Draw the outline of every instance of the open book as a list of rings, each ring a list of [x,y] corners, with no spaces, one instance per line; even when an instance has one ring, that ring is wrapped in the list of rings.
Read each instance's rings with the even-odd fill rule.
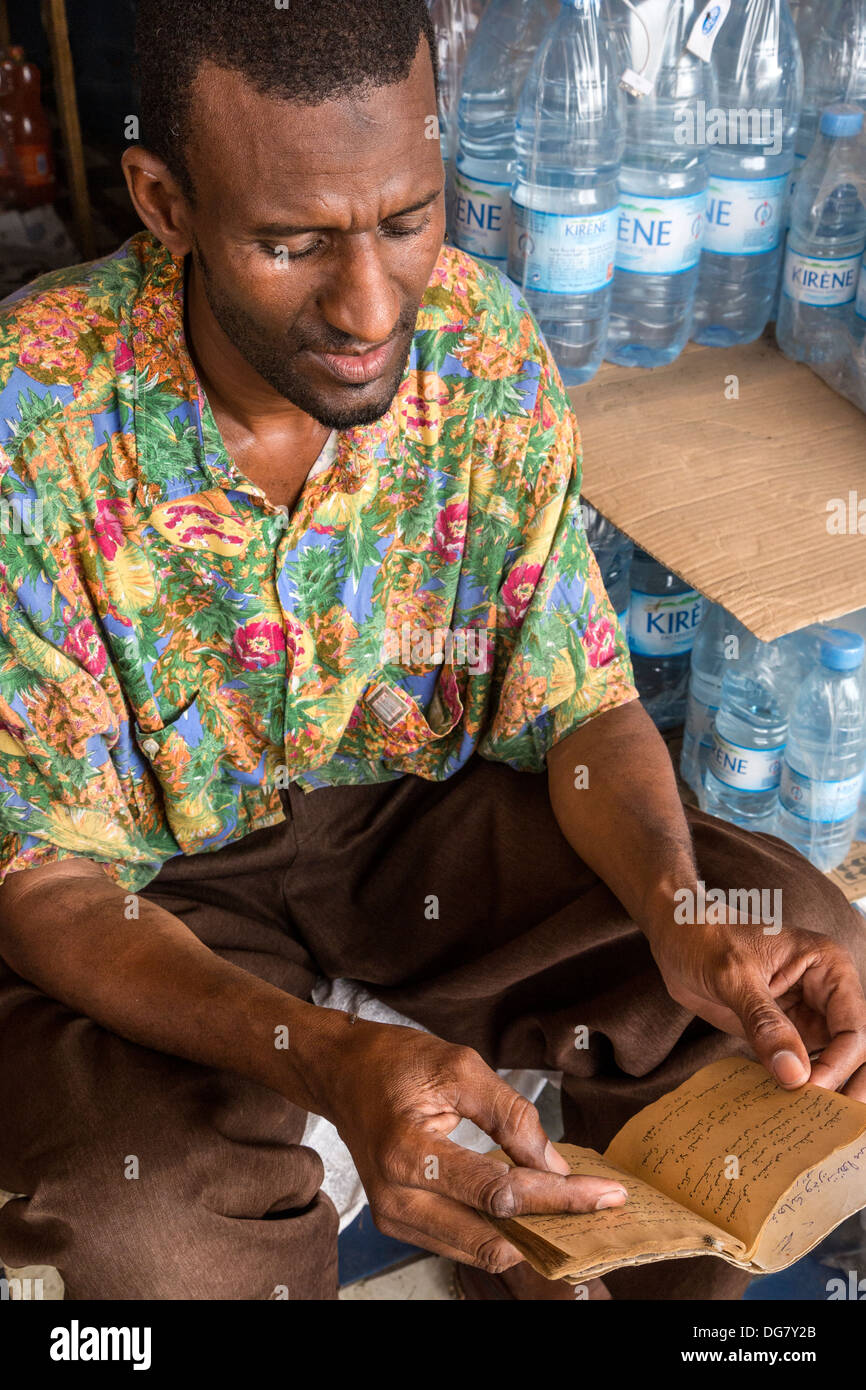
[[[757,1274],[783,1270],[807,1253],[841,1222],[866,1206],[866,1105],[809,1084],[793,1092],[782,1089],[757,1062],[739,1056],[708,1065],[674,1091],[639,1112],[620,1131],[603,1155],[569,1144],[554,1145],[576,1174],[618,1179],[630,1195],[626,1206],[587,1214],[536,1215],[494,1222],[544,1276],[579,1283],[622,1266],[711,1254]]]

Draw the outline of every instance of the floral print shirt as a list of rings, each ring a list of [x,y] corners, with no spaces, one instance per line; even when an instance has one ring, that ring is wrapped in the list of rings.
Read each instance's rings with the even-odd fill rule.
[[[184,264],[143,231],[102,261],[51,273],[12,295],[0,308],[0,875],[76,855],[96,860],[129,893],[147,885],[171,856],[211,851],[284,818],[279,788],[378,782],[406,775],[446,780],[476,752],[521,770],[542,772],[548,749],[594,715],[636,698],[627,646],[585,538],[580,503],[579,436],[570,403],[533,317],[509,280],[458,251],[444,247],[423,300],[407,368],[393,405],[379,423],[338,433],[330,460],[310,474],[292,513],[271,504],[230,459],[184,341]]]

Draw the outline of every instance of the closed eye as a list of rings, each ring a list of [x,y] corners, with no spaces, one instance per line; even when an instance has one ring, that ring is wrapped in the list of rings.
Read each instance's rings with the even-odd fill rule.
[[[381,229],[386,236],[406,237],[420,234],[429,226],[432,218],[432,212],[428,212],[421,222],[411,225],[405,225],[383,223]]]
[[[262,249],[270,259],[276,262],[298,261],[313,256],[325,244],[323,239],[319,238],[309,246],[297,251],[291,251],[283,244],[261,243]],[[397,222],[383,222],[380,226],[380,230],[383,235],[390,238],[404,238],[420,235],[429,227],[432,219],[432,210],[428,210],[421,221],[409,224]]]

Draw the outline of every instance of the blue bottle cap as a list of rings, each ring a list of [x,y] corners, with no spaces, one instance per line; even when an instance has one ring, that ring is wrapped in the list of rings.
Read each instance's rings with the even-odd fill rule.
[[[864,122],[864,113],[860,108],[846,104],[836,104],[825,109],[822,114],[820,122],[820,129],[822,134],[832,137],[856,136],[862,130]]]
[[[852,671],[858,669],[862,662],[866,648],[863,637],[856,633],[840,629],[829,629],[823,635],[820,651],[820,663],[828,669],[838,671]]]

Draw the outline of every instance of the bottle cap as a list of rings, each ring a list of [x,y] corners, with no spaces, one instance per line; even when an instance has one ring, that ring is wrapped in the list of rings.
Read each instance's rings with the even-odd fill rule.
[[[863,111],[854,105],[836,104],[825,109],[822,114],[820,122],[820,129],[822,134],[833,137],[853,136],[859,134],[863,127],[864,119]]]
[[[856,633],[840,629],[828,629],[823,635],[820,651],[820,663],[828,669],[838,671],[852,671],[858,669],[862,662],[866,648],[863,637]]]

